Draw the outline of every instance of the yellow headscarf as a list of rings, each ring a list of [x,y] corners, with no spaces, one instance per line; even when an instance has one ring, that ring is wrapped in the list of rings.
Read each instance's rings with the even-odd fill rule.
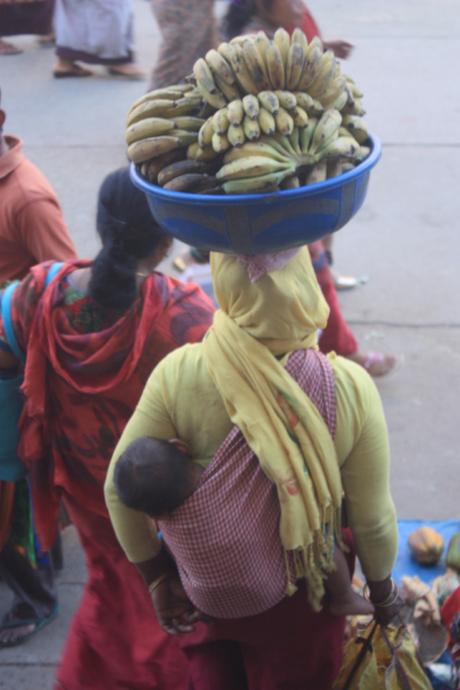
[[[285,552],[293,552],[295,559],[294,579],[304,577],[307,581],[310,603],[318,611],[324,592],[323,579],[333,567],[334,535],[340,542],[340,513],[342,489],[335,447],[327,426],[315,405],[286,371],[276,356],[311,347],[317,347],[317,329],[325,327],[329,311],[316,279],[308,250],[304,247],[285,267],[265,275],[254,283],[250,282],[246,270],[237,257],[215,253],[210,256],[214,289],[221,308],[215,313],[214,322],[204,342],[204,349],[208,368],[233,423],[238,426],[267,476],[276,485],[281,508],[280,535]],[[288,594],[296,590],[289,586]]]

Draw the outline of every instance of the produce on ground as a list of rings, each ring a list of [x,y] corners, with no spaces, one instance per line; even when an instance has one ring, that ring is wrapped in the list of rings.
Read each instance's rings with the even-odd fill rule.
[[[434,565],[440,561],[444,548],[444,540],[441,534],[431,527],[420,527],[412,532],[409,536],[408,541],[409,547],[412,555],[417,562],[427,565]]]
[[[138,165],[142,175],[151,182],[172,190],[199,193],[254,193],[296,188],[340,175],[356,166],[369,155],[367,127],[363,119],[362,94],[352,79],[343,73],[339,62],[330,50],[324,51],[320,40],[316,37],[309,43],[301,30],[296,29],[291,36],[280,27],[271,41],[263,31],[251,36],[241,36],[221,44],[196,61],[193,70],[184,83],[149,92],[134,102],[128,113],[126,135],[129,159]]]

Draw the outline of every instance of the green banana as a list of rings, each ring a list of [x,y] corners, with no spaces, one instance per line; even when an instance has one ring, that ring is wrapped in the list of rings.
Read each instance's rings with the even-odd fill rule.
[[[273,115],[277,113],[279,109],[280,104],[277,96],[273,91],[266,90],[259,93],[258,98],[260,105]]]
[[[226,134],[219,134],[215,132],[212,137],[212,147],[216,153],[221,153],[225,151],[230,147],[230,143]]]
[[[179,129],[191,131],[198,132],[202,126],[205,122],[204,118],[200,118],[195,116],[180,116],[174,119],[174,126]]]
[[[229,125],[228,113],[227,108],[222,108],[217,111],[212,118],[212,123],[214,131],[218,134],[224,134],[227,132]]]
[[[269,135],[273,134],[276,130],[276,123],[274,118],[272,114],[262,107],[259,112],[258,121],[260,129],[264,134]]]
[[[271,173],[257,177],[237,179],[228,181],[223,184],[223,188],[226,194],[234,194],[259,193],[275,191],[285,178],[292,175],[292,170],[283,170],[285,171]]]
[[[241,147],[237,149],[230,149],[225,155],[224,159],[226,163],[243,158],[247,158],[250,156],[265,156],[276,160],[283,163],[287,162],[291,160],[289,153],[284,149],[279,150],[272,145],[272,139],[267,138],[266,141],[260,140],[253,142],[247,142]]]
[[[174,122],[168,119],[162,118],[147,118],[136,122],[128,127],[125,132],[125,140],[128,145],[142,139],[168,133],[170,131],[174,128]]]
[[[231,124],[227,131],[228,142],[229,141],[232,147],[237,147],[243,145],[246,139],[244,130],[242,124]]]
[[[130,111],[135,109],[139,105],[147,101],[162,99],[163,100],[176,100],[182,97],[188,91],[190,91],[194,88],[192,84],[179,84],[150,91],[146,93],[133,102],[130,108]]]
[[[318,120],[314,118],[310,118],[306,126],[300,130],[300,146],[303,153],[306,154],[309,152],[310,147],[312,138],[318,123]]]
[[[256,119],[259,113],[260,108],[258,99],[253,95],[250,94],[243,97],[242,102],[244,111],[247,117],[252,119]]]
[[[162,99],[151,101],[147,101],[139,105],[128,113],[126,125],[129,126],[144,119],[154,117],[167,118],[172,105],[173,101]]]
[[[210,171],[211,167],[209,163],[202,161],[184,159],[164,166],[158,174],[158,183],[162,186],[179,176],[192,173],[207,173]]]
[[[289,135],[292,133],[294,126],[294,121],[290,114],[284,108],[280,108],[278,112],[275,116],[275,120],[276,126],[278,132],[284,135]]]
[[[305,60],[304,52],[301,46],[296,43],[291,43],[288,55],[288,59],[286,67],[286,89],[293,90],[297,89],[301,78]]]
[[[129,145],[127,151],[128,158],[135,163],[141,163],[183,146],[182,142],[176,137],[164,135],[165,136],[160,136],[147,138]]]
[[[235,125],[240,125],[242,122],[245,114],[242,101],[241,99],[237,99],[230,102],[227,107],[227,114],[230,124]]]
[[[297,100],[296,96],[292,92],[284,90],[277,90],[275,93],[279,101],[279,105],[283,108],[289,111],[294,110],[297,105]]]
[[[289,138],[291,145],[296,153],[296,154],[301,155],[302,151],[301,152],[300,141],[300,132],[299,127],[295,126],[292,133]]]
[[[220,80],[231,86],[235,83],[236,79],[231,67],[224,57],[216,49],[211,49],[206,54],[205,59],[213,74],[213,76],[218,76]]]
[[[333,137],[338,135],[338,131],[342,122],[342,116],[338,111],[331,109],[325,111],[319,120],[314,132],[311,143],[309,152],[314,154],[321,150],[331,139]]]
[[[282,56],[278,46],[274,43],[270,43],[266,52],[266,63],[268,76],[271,88],[276,89],[284,89],[286,81],[285,72],[285,68]]]
[[[197,142],[198,136],[197,132],[193,132],[188,130],[174,129],[169,132],[170,136],[176,137],[180,141],[182,145],[187,146],[195,142]]]
[[[294,163],[280,163],[279,161],[263,156],[259,157],[255,156],[250,157],[237,160],[224,164],[221,169],[217,172],[216,176],[218,180],[226,181],[241,178],[256,177],[278,171],[288,166],[294,172]]]
[[[257,139],[260,137],[261,133],[260,127],[257,119],[253,119],[246,115],[243,121],[242,125],[245,136],[250,142]]]
[[[278,132],[268,139],[271,146],[279,151],[282,155],[291,157],[296,157],[296,152],[292,145],[288,136],[281,134]]]

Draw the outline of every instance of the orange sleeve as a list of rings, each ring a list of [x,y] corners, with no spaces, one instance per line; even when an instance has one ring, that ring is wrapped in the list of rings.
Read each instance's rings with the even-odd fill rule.
[[[43,198],[28,203],[17,213],[17,229],[22,239],[24,245],[37,263],[49,260],[63,261],[77,258],[76,249],[70,237],[60,208],[57,202],[51,199]]]

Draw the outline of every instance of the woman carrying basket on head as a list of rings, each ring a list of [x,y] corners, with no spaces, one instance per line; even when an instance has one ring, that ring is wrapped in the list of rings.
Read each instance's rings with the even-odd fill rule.
[[[167,630],[184,633],[180,639],[190,663],[190,687],[194,690],[232,690],[238,686],[256,690],[299,689],[330,690],[341,663],[344,619],[330,614],[323,606],[324,584],[335,548],[342,545],[340,513],[343,495],[353,538],[379,619],[389,621],[399,609],[399,599],[390,575],[396,555],[397,526],[389,488],[389,465],[387,432],[379,396],[366,371],[342,357],[324,356],[317,349],[317,330],[324,327],[328,313],[306,249],[302,249],[284,266],[258,277],[236,256],[211,254],[213,285],[220,308],[203,343],[187,346],[166,357],[153,373],[115,451],[106,483],[106,498],[113,525],[123,548],[149,584],[159,620]],[[186,444],[193,461],[206,468],[197,491],[183,505],[160,522],[164,540],[176,559],[176,570],[161,542],[153,541],[147,516],[122,505],[113,482],[118,458],[133,440],[146,436],[167,440],[177,438]],[[192,625],[200,612],[212,619]]]

